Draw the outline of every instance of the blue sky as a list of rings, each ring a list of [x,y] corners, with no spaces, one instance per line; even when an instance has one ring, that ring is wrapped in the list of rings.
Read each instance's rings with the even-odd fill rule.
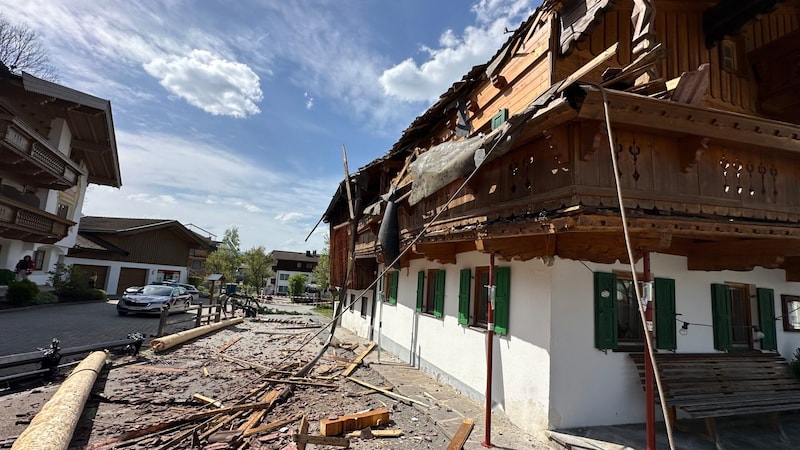
[[[83,211],[86,215],[173,219],[203,228],[221,238],[226,228],[238,226],[243,250],[260,245],[269,250],[322,250],[327,227],[322,224],[306,243],[305,238],[322,215],[343,176],[342,145],[346,145],[351,173],[387,152],[408,125],[474,65],[486,63],[508,37],[503,30],[516,28],[541,1],[535,0],[480,0],[476,1],[432,0],[306,0],[168,1],[0,0],[0,10],[13,24],[25,24],[39,34],[59,72],[59,83],[112,101],[123,188],[89,186]]]

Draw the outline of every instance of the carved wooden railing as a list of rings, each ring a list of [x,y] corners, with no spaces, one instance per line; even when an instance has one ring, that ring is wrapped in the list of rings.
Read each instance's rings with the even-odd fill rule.
[[[14,152],[27,163],[42,169],[37,175],[38,180],[32,180],[34,184],[48,185],[48,187],[65,189],[77,185],[79,177],[83,172],[78,164],[56,149],[37,132],[21,120],[9,115],[0,115],[0,145]],[[4,158],[9,162],[11,158]]]
[[[71,221],[50,213],[0,195],[0,237],[19,239],[30,242],[45,243],[51,244],[63,239],[68,234],[69,230],[75,223]]]

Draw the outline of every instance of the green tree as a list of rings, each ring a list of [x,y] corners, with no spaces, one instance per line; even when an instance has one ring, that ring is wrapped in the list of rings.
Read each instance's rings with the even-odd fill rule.
[[[330,286],[330,268],[329,245],[329,236],[325,235],[324,242],[325,246],[320,255],[316,267],[312,270],[314,282],[319,286],[321,292],[326,292]]]
[[[241,259],[243,264],[247,267],[245,278],[245,283],[250,286],[254,287],[259,294],[262,288],[266,285],[266,278],[273,274],[272,267],[275,263],[274,257],[266,252],[263,246],[258,246],[248,250],[243,254]]]
[[[307,276],[303,274],[295,274],[290,276],[288,281],[289,285],[289,292],[290,296],[298,296],[303,294],[305,290],[306,284],[308,280]]]
[[[210,253],[206,261],[207,273],[220,273],[224,275],[227,282],[236,282],[237,271],[241,264],[241,257],[239,251],[239,243],[238,228],[234,227],[226,230],[222,243],[218,246],[216,250]]]

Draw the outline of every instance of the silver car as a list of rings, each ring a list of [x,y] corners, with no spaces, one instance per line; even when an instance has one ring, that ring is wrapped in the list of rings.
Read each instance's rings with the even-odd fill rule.
[[[160,314],[163,309],[167,308],[170,313],[177,312],[182,312],[188,310],[192,303],[193,297],[185,288],[179,286],[169,285],[149,285],[142,287],[139,291],[131,293],[125,293],[117,304],[117,311],[119,315],[126,315],[130,313],[155,314]]]

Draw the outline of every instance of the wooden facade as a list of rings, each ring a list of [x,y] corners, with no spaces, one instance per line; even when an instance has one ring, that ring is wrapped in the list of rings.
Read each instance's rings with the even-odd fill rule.
[[[637,68],[632,44],[637,31],[632,19],[634,1],[548,1],[518,29],[488,65],[477,66],[409,127],[390,153],[360,170],[353,188],[365,206],[380,200],[394,182],[401,195],[399,214],[402,248],[415,244],[401,259],[404,266],[417,257],[442,262],[453,261],[457,253],[476,250],[518,260],[556,256],[586,261],[607,262],[628,260],[620,240],[619,208],[606,130],[602,91],[596,85],[604,82],[624,204],[630,213],[636,252],[653,251],[690,257],[690,267],[700,270],[746,270],[756,266],[785,269],[787,280],[800,280],[800,129],[795,112],[798,102],[797,77],[775,63],[774,55],[799,58],[800,1],[776,2],[730,22],[741,25],[733,30],[727,22],[714,22],[719,7],[733,8],[728,2],[661,0],[651,2],[657,13],[650,18],[653,41]],[[491,132],[492,116],[506,109],[511,120],[526,114],[541,95],[616,44],[616,52],[554,95],[545,108],[527,117],[505,137],[514,141],[507,152],[480,167],[462,190],[458,189],[469,174],[464,173],[418,203],[409,205],[408,194],[416,188],[405,167],[439,144]],[[337,195],[326,213],[331,229],[333,280],[341,282],[350,236],[345,195]],[[377,235],[382,215],[358,210],[355,258],[383,261]],[[711,248],[730,248],[736,240],[739,251],[724,259],[703,257]],[[704,27],[725,30],[724,38],[710,42]],[[687,88],[701,91],[687,97],[675,98]],[[694,83],[682,73],[701,74]],[[458,135],[457,128],[470,130],[468,135]]]

